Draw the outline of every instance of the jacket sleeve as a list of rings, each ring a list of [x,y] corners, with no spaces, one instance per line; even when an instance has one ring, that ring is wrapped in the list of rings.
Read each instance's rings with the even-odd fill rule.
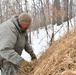
[[[17,65],[21,63],[21,62],[25,60],[14,50],[14,46],[16,42],[17,38],[17,35],[15,33],[17,32],[15,32],[9,28],[3,28],[1,29],[0,27],[0,55],[5,59],[13,63],[13,64],[17,64]]]
[[[28,39],[28,34],[26,32],[25,40],[26,38],[25,50],[27,53],[31,54],[33,51],[33,49],[31,45],[29,44]]]

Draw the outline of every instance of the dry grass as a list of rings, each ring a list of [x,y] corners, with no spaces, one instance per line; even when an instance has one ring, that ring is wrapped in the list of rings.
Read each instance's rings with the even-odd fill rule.
[[[32,75],[76,75],[76,31],[74,32],[72,32],[70,33],[58,40],[53,43],[52,46],[51,46],[47,49],[45,53],[43,53],[41,57],[36,61],[32,64],[34,64],[34,70],[29,74]]]

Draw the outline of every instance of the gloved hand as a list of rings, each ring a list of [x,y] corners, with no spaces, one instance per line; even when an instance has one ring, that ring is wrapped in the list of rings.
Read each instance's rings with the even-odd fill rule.
[[[30,72],[32,70],[32,66],[31,63],[27,62],[28,61],[24,61],[20,64],[20,68],[25,72]]]
[[[35,54],[34,53],[33,51],[31,54],[30,52],[31,60],[36,60],[37,58]]]

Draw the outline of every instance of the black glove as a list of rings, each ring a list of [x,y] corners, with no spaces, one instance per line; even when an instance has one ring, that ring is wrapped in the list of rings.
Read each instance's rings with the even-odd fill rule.
[[[30,52],[31,60],[36,60],[37,58],[35,54],[34,53],[33,51],[31,54]]]

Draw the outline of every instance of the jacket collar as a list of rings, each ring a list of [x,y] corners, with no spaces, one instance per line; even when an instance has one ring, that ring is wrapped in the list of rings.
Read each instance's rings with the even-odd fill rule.
[[[22,32],[22,30],[19,25],[18,18],[18,16],[13,16],[11,19],[11,20],[18,30],[20,32]]]

